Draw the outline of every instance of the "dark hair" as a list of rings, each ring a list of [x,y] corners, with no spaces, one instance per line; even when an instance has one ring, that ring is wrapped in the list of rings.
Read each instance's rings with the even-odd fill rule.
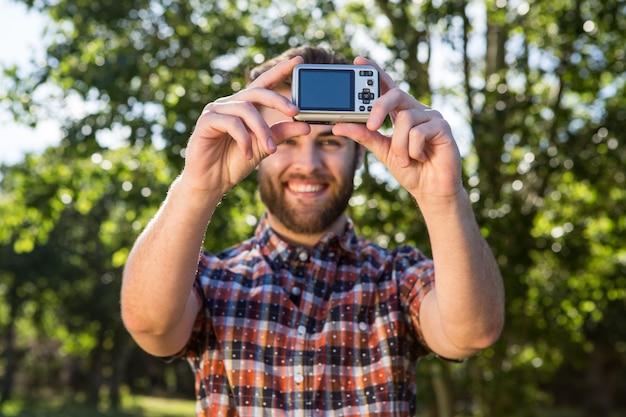
[[[248,84],[252,82],[262,74],[282,61],[288,60],[297,56],[302,56],[306,64],[349,64],[350,62],[343,56],[330,50],[321,47],[309,46],[302,46],[289,49],[281,54],[247,71],[246,80]],[[291,77],[285,80],[286,85],[291,85]]]

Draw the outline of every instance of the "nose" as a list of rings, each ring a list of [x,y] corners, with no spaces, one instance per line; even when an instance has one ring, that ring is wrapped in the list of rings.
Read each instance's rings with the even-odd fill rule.
[[[297,149],[293,156],[292,164],[296,172],[304,174],[310,174],[316,172],[322,167],[323,163],[321,151],[316,145],[315,140],[310,140],[301,140]]]

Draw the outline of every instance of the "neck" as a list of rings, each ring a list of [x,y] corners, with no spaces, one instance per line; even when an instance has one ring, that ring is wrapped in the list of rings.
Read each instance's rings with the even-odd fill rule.
[[[345,214],[343,214],[336,219],[329,227],[321,232],[312,234],[300,233],[295,232],[289,229],[270,213],[268,211],[268,219],[270,227],[284,240],[293,246],[309,248],[310,249],[318,243],[322,237],[329,233],[333,233],[337,235],[341,235],[345,232],[348,220]]]

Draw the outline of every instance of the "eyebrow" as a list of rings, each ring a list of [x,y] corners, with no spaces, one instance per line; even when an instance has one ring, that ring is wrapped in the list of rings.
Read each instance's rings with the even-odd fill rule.
[[[340,138],[348,140],[350,138],[348,138],[344,136],[337,135],[332,133],[332,126],[331,129],[320,133],[316,136],[317,139],[321,139],[329,137]]]

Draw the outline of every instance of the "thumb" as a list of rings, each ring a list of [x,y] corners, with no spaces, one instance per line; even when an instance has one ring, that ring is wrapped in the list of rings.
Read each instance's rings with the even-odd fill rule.
[[[365,124],[351,123],[336,123],[333,128],[333,133],[334,135],[347,137],[363,146],[373,153],[380,161],[384,161],[389,150],[390,144],[390,139],[377,131],[372,131],[367,128]]]

